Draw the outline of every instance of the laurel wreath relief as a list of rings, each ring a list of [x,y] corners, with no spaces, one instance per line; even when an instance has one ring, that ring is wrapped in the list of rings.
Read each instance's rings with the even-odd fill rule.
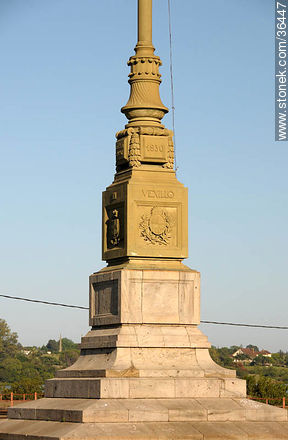
[[[169,241],[171,237],[170,233],[172,226],[171,220],[166,211],[161,208],[157,207],[153,207],[148,215],[142,215],[140,225],[141,235],[144,239],[146,241],[154,245],[168,245]]]

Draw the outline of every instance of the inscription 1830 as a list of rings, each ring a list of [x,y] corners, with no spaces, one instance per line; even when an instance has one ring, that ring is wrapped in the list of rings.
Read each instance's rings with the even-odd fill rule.
[[[162,136],[154,136],[140,135],[141,155],[141,160],[144,162],[152,162],[163,163],[167,162],[168,158],[167,154],[168,150],[168,137]]]

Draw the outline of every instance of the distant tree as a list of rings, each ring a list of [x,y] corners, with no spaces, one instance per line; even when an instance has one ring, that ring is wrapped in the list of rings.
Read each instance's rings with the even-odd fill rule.
[[[248,368],[241,363],[238,363],[236,367],[236,371],[237,377],[241,378],[246,379],[248,373],[247,369]]]
[[[235,359],[241,361],[247,360],[251,359],[244,354],[244,353],[240,353],[236,355],[235,358]]]
[[[277,352],[279,353],[273,353],[270,359],[271,363],[276,366],[286,366],[288,361],[287,354],[281,351]]]
[[[210,355],[214,361],[215,362],[219,364],[221,363],[220,357],[219,354],[219,349],[218,349],[214,346],[212,345],[210,349],[209,350]]]
[[[15,394],[31,394],[36,392],[38,393],[42,393],[43,391],[43,381],[39,378],[22,378],[21,380],[16,382],[11,385],[11,388]]]
[[[47,353],[48,350],[47,345],[41,345],[43,346],[39,347],[39,350],[43,353]]]
[[[74,342],[70,339],[64,337],[63,339],[62,337],[62,350],[65,351],[65,350],[78,349],[78,344]]]
[[[230,368],[235,368],[235,367],[232,356],[232,351],[227,347],[217,348],[212,346],[209,351],[212,358],[215,362],[222,366]]]
[[[15,381],[21,376],[22,372],[22,363],[17,359],[10,357],[8,357],[1,361],[0,368],[0,382],[5,382],[10,383]]]
[[[62,345],[63,351],[59,354],[59,343],[51,338],[46,345],[41,348],[32,346],[23,348],[18,342],[18,334],[11,332],[7,322],[0,318],[0,394],[13,392],[19,394],[27,394],[37,392],[42,392],[45,380],[55,376],[55,372],[61,368],[65,368],[73,364],[78,357],[80,352],[78,345],[68,338],[62,338]]]
[[[282,397],[287,396],[287,385],[283,383],[274,380],[269,377],[259,376],[249,376],[246,378],[247,382],[247,394],[254,397],[269,398],[279,398],[279,402],[281,401]],[[273,403],[273,401],[270,402]]]
[[[240,347],[240,346],[233,345],[231,346],[230,347],[231,354],[235,353]]]
[[[18,343],[18,337],[17,333],[11,331],[6,321],[2,319],[0,319],[0,360],[4,359],[7,356],[11,357],[17,353],[21,347],[21,344]]]
[[[59,343],[55,340],[54,339],[50,339],[47,344],[46,346],[48,350],[52,352],[53,353],[55,353],[59,351]]]
[[[11,386],[8,384],[3,382],[1,383],[0,381],[0,394],[4,395],[7,394],[11,393]]]
[[[61,361],[66,367],[71,365],[78,359],[80,352],[80,350],[76,349],[70,349],[72,350],[67,350],[63,351],[60,355],[60,359]]]
[[[261,354],[260,354],[254,358],[252,364],[253,365],[264,365],[269,364],[270,360],[271,359],[267,358]]]

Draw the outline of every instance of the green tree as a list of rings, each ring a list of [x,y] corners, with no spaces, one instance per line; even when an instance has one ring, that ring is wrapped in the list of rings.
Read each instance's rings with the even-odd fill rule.
[[[59,351],[59,344],[56,340],[50,339],[47,344],[46,346],[48,350],[52,352],[53,353],[55,353]]]
[[[78,344],[73,341],[70,339],[64,337],[63,339],[62,337],[62,350],[64,351],[66,350],[77,349],[79,348]]]
[[[219,354],[219,348],[218,350],[215,346],[211,346],[211,348],[209,350],[210,355],[213,360],[218,364],[222,363],[221,362]]]
[[[231,355],[232,354],[237,351],[240,347],[240,346],[235,345],[231,345],[229,350],[231,351]]]
[[[257,376],[249,376],[246,378],[247,382],[247,394],[250,396],[262,398],[269,398],[274,399],[268,403],[275,404],[281,404],[282,398],[287,396],[287,385],[272,379],[269,377],[260,376],[256,375]]]
[[[240,353],[236,355],[235,358],[235,359],[241,361],[245,361],[246,359],[246,361],[250,359],[250,358],[245,355],[246,354]]]
[[[248,371],[247,373],[247,366],[245,366],[241,363],[238,363],[236,367],[236,371],[237,377],[244,379],[246,379],[247,375]]]
[[[80,351],[77,349],[70,349],[72,350],[67,350],[63,351],[60,355],[60,359],[61,361],[66,367],[71,365],[78,359]]]
[[[264,356],[260,354],[253,359],[253,363],[251,364],[256,365],[267,365],[265,364],[269,363],[269,357],[268,359]]]
[[[18,337],[17,333],[11,331],[6,321],[2,319],[0,319],[0,360],[4,359],[5,357],[10,356],[10,357],[16,354],[19,349],[21,348],[21,344],[18,343]]]
[[[36,392],[39,393],[37,394],[43,393],[43,381],[39,378],[22,378],[21,380],[16,382],[12,384],[11,388],[16,395],[18,394],[22,395],[23,394],[32,394]]]
[[[273,353],[270,359],[271,363],[276,366],[283,366],[287,365],[288,358],[287,353],[285,353],[281,351],[280,351],[276,353]]]
[[[5,382],[10,383],[15,381],[21,376],[22,372],[22,363],[17,359],[9,357],[10,358],[7,357],[1,362],[0,367],[0,382]]]
[[[42,393],[45,380],[55,376],[56,371],[62,368],[72,365],[78,357],[80,351],[78,345],[68,338],[62,338],[62,345],[63,351],[59,354],[59,345],[57,341],[50,339],[45,347],[40,348],[36,347],[26,347],[26,352],[18,342],[18,334],[11,332],[7,322],[0,318],[0,394],[7,394],[12,391],[17,394]],[[53,352],[48,355],[48,351]]]
[[[235,364],[234,364],[232,356],[233,350],[227,347],[217,348],[212,346],[210,350],[210,354],[213,360],[220,365],[227,368],[235,368]]]

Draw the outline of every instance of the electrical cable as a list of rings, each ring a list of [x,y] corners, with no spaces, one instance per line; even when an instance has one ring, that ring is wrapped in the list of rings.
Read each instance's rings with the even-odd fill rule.
[[[288,326],[280,326],[266,325],[254,324],[236,323],[227,322],[209,321],[200,321],[202,325],[203,324],[209,324],[226,325],[244,327],[262,328],[277,329],[281,329],[288,330]]]
[[[8,295],[0,294],[0,297],[2,297],[17,300],[25,301],[30,302],[43,304],[57,306],[72,308],[82,309],[85,310],[89,310],[89,308],[87,307],[81,306],[71,305],[60,303],[46,301],[31,299],[20,297],[12,296]]]
[[[288,326],[261,325],[259,324],[236,323],[227,322],[211,321],[201,320],[200,323],[204,324],[225,325],[243,327],[263,328],[276,329],[281,329],[288,330]],[[48,305],[59,306],[63,307],[80,309],[85,310],[89,310],[89,307],[80,306],[74,305],[70,305],[66,304],[47,301],[31,299],[20,297],[8,295],[0,294],[0,297],[11,299],[37,303]]]

